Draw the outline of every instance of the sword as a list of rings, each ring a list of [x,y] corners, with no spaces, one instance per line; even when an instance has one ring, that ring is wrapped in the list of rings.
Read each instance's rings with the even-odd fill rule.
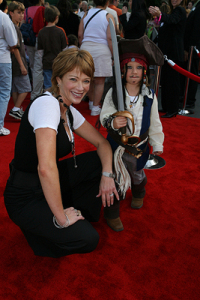
[[[114,71],[115,75],[117,92],[118,112],[112,115],[115,116],[122,116],[126,117],[130,119],[132,123],[133,131],[134,133],[134,119],[131,113],[127,111],[124,111],[124,104],[122,87],[121,74],[119,57],[118,46],[116,34],[114,25],[112,19],[109,19],[109,23],[111,35],[113,51],[114,65]],[[124,143],[122,144],[127,144],[128,142],[128,140],[126,134],[126,127],[124,127],[120,129],[120,130],[122,134],[121,141]]]

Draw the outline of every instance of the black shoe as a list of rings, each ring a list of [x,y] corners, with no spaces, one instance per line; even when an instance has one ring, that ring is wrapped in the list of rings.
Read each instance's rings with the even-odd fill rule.
[[[161,116],[161,118],[169,118],[176,117],[177,113],[178,112],[171,113],[167,112],[166,114]]]
[[[195,104],[186,104],[186,109],[194,109],[195,108]]]
[[[16,119],[20,119],[20,121],[22,117],[24,112],[20,109],[16,111],[14,111],[11,109],[9,113],[9,115],[15,118]]]

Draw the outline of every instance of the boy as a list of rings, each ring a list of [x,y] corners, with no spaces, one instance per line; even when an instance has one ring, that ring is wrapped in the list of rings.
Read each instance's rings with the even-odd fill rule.
[[[39,34],[38,35],[38,50],[43,50],[43,57],[42,61],[43,65],[44,85],[45,90],[51,87],[52,66],[53,62],[53,61],[56,57],[67,45],[67,38],[63,29],[59,27],[56,26],[57,23],[59,18],[60,13],[58,9],[54,6],[50,5],[50,6],[45,8],[45,11],[44,16],[47,23],[47,26],[40,30]]]
[[[15,48],[11,56],[12,60],[12,96],[14,104],[14,107],[10,110],[9,115],[17,119],[22,119],[23,111],[20,107],[27,95],[27,93],[31,91],[31,87],[29,78],[27,72],[27,67],[25,53],[25,48],[23,42],[22,35],[19,26],[22,20],[23,20],[25,7],[22,3],[13,1],[8,7],[8,11],[13,23],[14,23],[18,38],[18,43],[17,48]]]

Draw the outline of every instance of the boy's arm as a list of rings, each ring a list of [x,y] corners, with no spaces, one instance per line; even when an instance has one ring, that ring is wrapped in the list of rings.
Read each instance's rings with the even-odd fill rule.
[[[27,70],[24,65],[22,60],[18,49],[16,47],[13,51],[14,54],[19,64],[21,72],[22,72],[22,75],[27,75]]]

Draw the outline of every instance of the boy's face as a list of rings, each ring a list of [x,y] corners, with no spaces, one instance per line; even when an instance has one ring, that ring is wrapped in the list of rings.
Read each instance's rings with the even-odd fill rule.
[[[17,24],[21,23],[24,17],[24,11],[18,10],[14,10],[14,12],[10,12],[10,15],[14,24],[19,25]]]

